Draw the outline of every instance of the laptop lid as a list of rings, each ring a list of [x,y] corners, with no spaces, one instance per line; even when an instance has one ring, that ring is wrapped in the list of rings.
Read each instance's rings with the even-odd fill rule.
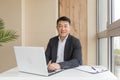
[[[29,73],[35,74],[39,75],[48,76],[48,72],[47,67],[45,56],[45,52],[43,47],[27,47],[19,46],[15,46],[14,48],[16,59],[16,60],[18,67],[19,71]]]

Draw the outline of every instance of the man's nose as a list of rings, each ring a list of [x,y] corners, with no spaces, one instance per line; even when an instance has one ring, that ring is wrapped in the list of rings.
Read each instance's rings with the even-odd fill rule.
[[[63,25],[62,30],[65,30],[65,27]]]

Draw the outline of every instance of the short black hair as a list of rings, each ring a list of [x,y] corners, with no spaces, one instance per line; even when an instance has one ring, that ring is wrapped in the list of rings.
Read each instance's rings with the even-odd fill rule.
[[[59,21],[66,21],[70,23],[68,24],[71,24],[71,20],[67,17],[65,16],[61,16],[63,17],[59,17],[57,20],[57,25]]]

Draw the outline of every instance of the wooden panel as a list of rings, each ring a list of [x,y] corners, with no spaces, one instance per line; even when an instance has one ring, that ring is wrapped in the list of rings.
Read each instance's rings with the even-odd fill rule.
[[[120,19],[116,21],[109,25],[108,24],[108,29],[107,36],[120,36]]]
[[[104,31],[103,31],[97,34],[97,38],[106,38],[107,36],[107,32],[109,31],[106,30]]]
[[[59,0],[59,16],[65,16],[70,17],[70,6],[69,8],[70,4],[70,2],[69,4],[70,0]]]
[[[78,38],[81,42],[82,46],[83,60],[83,64],[87,64],[87,0],[59,0],[59,16],[66,16],[70,18],[72,22],[72,27],[71,34]]]
[[[108,29],[104,31],[100,32],[97,34],[97,38],[104,38],[109,37],[113,36],[111,37],[116,36],[120,36],[120,19],[116,21],[109,25],[108,24]]]

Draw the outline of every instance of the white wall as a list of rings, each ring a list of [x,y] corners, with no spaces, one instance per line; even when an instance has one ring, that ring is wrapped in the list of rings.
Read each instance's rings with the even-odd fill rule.
[[[96,17],[97,15],[96,16],[97,9],[96,2],[97,4],[96,0],[87,0],[88,2],[88,6],[87,4],[88,8],[87,6],[88,10],[88,19],[87,17],[88,21],[88,25],[87,23],[88,27],[88,41],[87,39],[88,43],[88,54],[87,52],[88,56],[87,54],[88,58],[88,65],[95,65],[96,63],[96,59],[97,61],[96,57],[97,51],[96,52],[97,48],[96,44],[97,46],[96,41],[96,31],[97,23],[96,25],[97,21]]]
[[[25,14],[24,12],[25,18],[25,24],[24,28],[25,26],[24,30],[25,28],[24,32],[25,31],[23,35],[25,35],[24,39],[25,39],[24,45],[29,46],[42,46],[46,47],[47,44],[49,39],[54,36],[55,36],[56,32],[56,21],[58,17],[58,1],[56,0],[26,0],[25,3]]]
[[[8,69],[13,67],[16,66],[15,58],[13,50],[13,46],[16,45],[21,45],[21,0],[0,0],[0,19],[1,17],[4,21],[5,27],[7,29],[12,29],[16,31],[19,36],[20,37],[16,40],[9,43],[3,45],[2,48],[0,45],[0,72],[5,71],[3,70],[8,70]]]
[[[13,46],[23,45],[28,46],[41,46],[46,47],[49,39],[50,38],[55,35],[56,35],[56,20],[58,17],[58,1],[56,0],[0,0],[0,18],[1,18],[5,21],[5,25],[8,30],[8,28],[11,29],[16,30],[19,37],[17,40],[6,44],[2,47],[0,47],[0,72],[4,71],[16,66],[15,57],[13,49]]]

